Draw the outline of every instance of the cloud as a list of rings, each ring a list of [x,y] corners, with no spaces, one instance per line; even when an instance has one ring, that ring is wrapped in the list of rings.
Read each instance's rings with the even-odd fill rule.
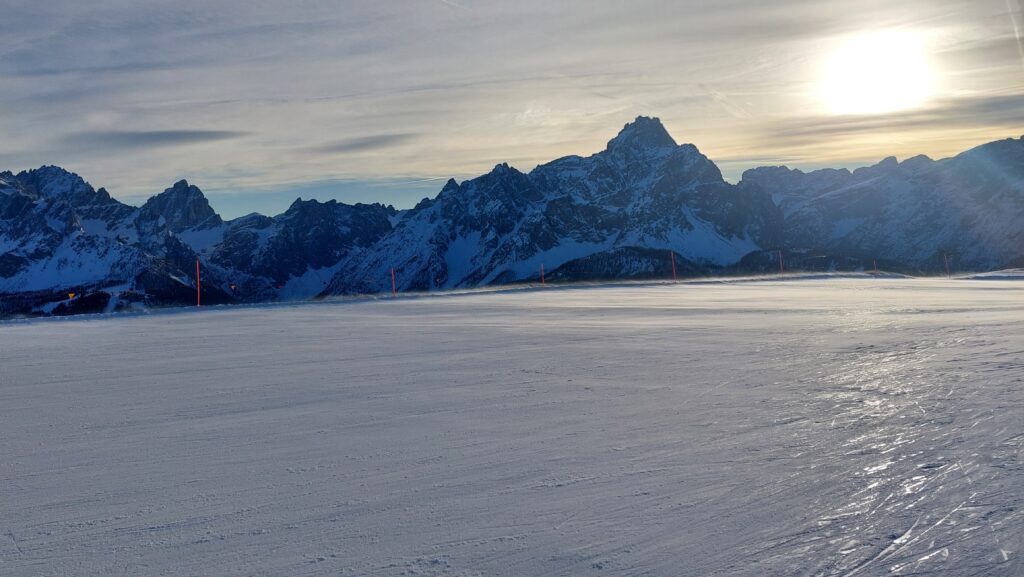
[[[245,136],[247,132],[214,130],[158,130],[156,131],[102,131],[80,132],[70,134],[62,139],[63,144],[73,147],[101,147],[109,149],[131,149],[181,146],[235,139]]]
[[[357,153],[388,148],[407,142],[416,138],[417,134],[385,134],[354,138],[334,142],[314,147],[310,149],[319,152],[335,154],[352,153]]]
[[[938,51],[937,58],[948,71],[971,74],[984,73],[996,68],[1012,68],[1011,72],[1015,75],[1019,75],[1021,66],[1024,59],[1024,47],[1015,34],[972,39],[946,47]],[[1016,24],[1015,20],[1011,17],[1010,22]]]
[[[846,116],[791,118],[776,122],[769,126],[763,134],[764,140],[791,145],[805,145],[842,136],[882,133],[902,132],[923,129],[982,126],[1019,129],[1024,123],[1024,93],[943,100],[926,109],[876,116]]]
[[[890,154],[891,140],[872,138],[902,130],[909,134],[973,126],[970,145],[987,135],[1000,139],[1016,117],[1016,101],[995,98],[1021,80],[1017,39],[1004,0],[830,0],[637,0],[626,3],[616,0],[424,0],[420,1],[316,0],[288,4],[279,0],[46,0],[8,11],[0,44],[0,169],[59,163],[122,196],[149,196],[180,174],[223,193],[245,213],[243,192],[291,187],[301,182],[377,182],[403,175],[411,179],[477,175],[504,161],[523,168],[570,154],[588,154],[602,149],[619,127],[639,114],[660,116],[679,141],[691,142],[738,170],[761,159],[807,159],[821,154],[821,139],[858,137],[863,147],[829,152],[881,157]],[[815,105],[810,96],[821,56],[834,36],[877,27],[914,27],[936,31],[938,57],[950,72],[950,94],[970,94],[988,101],[946,103],[936,111],[873,120],[800,117]],[[397,183],[380,200],[412,198],[398,190],[412,185]],[[213,155],[204,143],[221,143]]]

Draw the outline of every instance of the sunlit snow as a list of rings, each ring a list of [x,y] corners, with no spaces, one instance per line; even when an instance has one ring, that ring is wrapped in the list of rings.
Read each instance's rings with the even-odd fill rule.
[[[517,290],[367,301],[218,308],[197,311],[25,321],[0,325],[0,575],[436,576],[681,575],[1021,575],[1024,528],[1024,284],[999,280],[834,279],[781,282],[622,285]]]

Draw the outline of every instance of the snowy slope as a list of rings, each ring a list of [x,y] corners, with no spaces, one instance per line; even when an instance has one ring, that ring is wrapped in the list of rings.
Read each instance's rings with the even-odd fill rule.
[[[342,304],[326,303],[6,324],[0,334],[0,574],[15,576],[201,575],[236,576],[521,576],[562,575],[653,576],[1016,576],[1024,574],[1023,366],[1024,286],[1001,281],[842,280],[556,289]]]

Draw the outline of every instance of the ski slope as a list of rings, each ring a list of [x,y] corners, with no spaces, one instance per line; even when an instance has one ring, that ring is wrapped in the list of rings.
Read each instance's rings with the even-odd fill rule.
[[[1024,575],[1024,284],[1002,280],[812,279],[803,281],[556,288],[349,303],[320,303],[0,324],[0,576],[541,576]]]

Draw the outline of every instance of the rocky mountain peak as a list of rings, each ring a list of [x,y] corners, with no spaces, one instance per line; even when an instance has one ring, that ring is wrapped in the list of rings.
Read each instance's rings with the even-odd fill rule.
[[[174,232],[178,232],[197,227],[210,228],[223,224],[222,220],[211,207],[206,197],[198,187],[191,185],[184,179],[177,182],[170,188],[148,200],[140,210],[140,219],[144,221],[158,221],[162,218],[167,228]]]
[[[503,176],[511,174],[518,173],[518,171],[510,166],[508,163],[500,163],[495,166],[490,173],[491,175],[498,176]]]
[[[39,168],[22,172],[15,177],[25,190],[33,194],[52,200],[58,200],[74,204],[88,203],[95,199],[91,198],[95,193],[92,187],[78,175],[57,166],[43,166]]]
[[[631,123],[626,124],[617,136],[607,143],[607,151],[613,151],[619,150],[640,151],[653,150],[677,147],[676,143],[658,118],[639,116]]]

